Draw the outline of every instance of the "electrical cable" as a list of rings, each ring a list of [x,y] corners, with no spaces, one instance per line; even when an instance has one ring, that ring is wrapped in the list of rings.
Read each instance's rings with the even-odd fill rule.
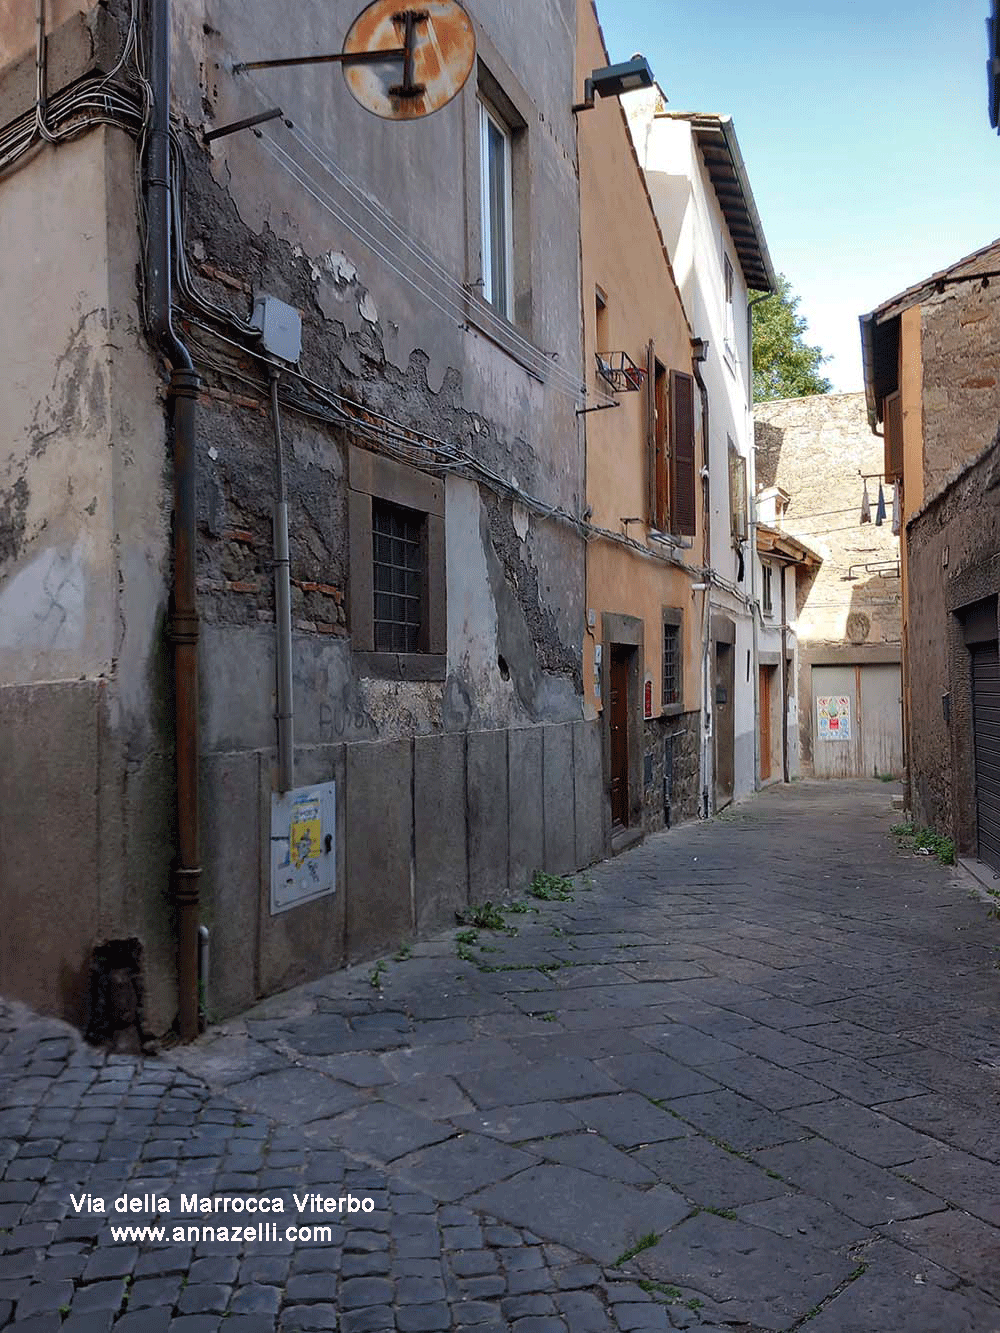
[[[567,391],[578,397],[585,392],[582,382],[539,349],[485,302],[477,303],[471,312],[466,308],[470,290],[457,279],[428,251],[399,225],[384,208],[377,207],[370,197],[327,153],[321,146],[296,124],[286,124],[290,135],[332,181],[386,233],[388,240],[378,241],[384,251],[388,250],[399,264],[404,264],[437,296],[457,306],[463,325],[470,320],[489,326],[488,335],[511,345],[522,358],[538,365],[544,379],[560,380]],[[273,145],[332,204],[337,201],[316,182],[307,167],[287,153],[269,131],[259,130],[256,137]],[[367,245],[376,238],[368,226],[348,214],[334,213],[340,222]],[[414,270],[393,246],[404,248],[410,260],[425,267],[430,277]],[[265,101],[254,85],[250,84],[251,95],[263,108]],[[400,277],[411,280],[394,265],[390,264]]]
[[[36,98],[32,108],[0,128],[0,174],[10,169],[40,141],[54,145],[71,140],[99,124],[114,126],[141,140],[152,100],[152,92],[142,72],[138,51],[138,0],[132,0],[128,27],[116,62],[106,74],[88,76],[49,99],[46,88],[47,43],[44,0],[38,0],[36,14]],[[114,81],[124,72],[129,83]]]
[[[456,281],[452,289],[457,296],[420,274],[418,270],[376,237],[371,231],[345,211],[301,163],[295,160],[271,135],[261,132],[261,141],[268,154],[334,218],[361,240],[377,258],[417,291],[418,295],[462,328],[473,327],[481,312],[477,305],[475,317],[471,317],[466,305],[468,294]],[[584,396],[581,383],[516,334],[497,316],[487,315],[496,323],[496,333],[485,330],[487,336],[503,343],[505,338],[523,345],[507,349],[538,379],[552,381],[552,386],[578,401]]]
[[[370,441],[392,456],[404,455],[411,463],[417,455],[421,466],[433,471],[459,472],[481,483],[505,498],[515,500],[537,516],[571,526],[585,541],[600,540],[611,541],[657,562],[672,565],[694,578],[708,578],[706,570],[686,564],[673,554],[652,550],[632,538],[584,521],[557,505],[547,503],[527,493],[457,445],[445,445],[398,423],[391,429],[385,429],[386,417],[379,426],[365,420],[366,408],[319,386],[319,395],[339,399],[324,411],[316,404],[305,404],[285,393],[281,399],[282,406],[340,427]],[[256,380],[216,361],[198,339],[191,348],[203,362],[218,373],[250,385],[263,397],[270,387],[262,380]],[[223,339],[265,365],[278,365],[257,351]],[[287,365],[284,373],[309,386],[317,384]],[[198,327],[215,337],[221,336],[208,326],[196,322]]]

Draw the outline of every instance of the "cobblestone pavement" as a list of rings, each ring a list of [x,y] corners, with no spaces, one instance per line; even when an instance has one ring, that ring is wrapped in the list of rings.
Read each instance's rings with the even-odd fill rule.
[[[395,960],[330,976],[212,1029],[197,1046],[145,1061],[90,1051],[65,1025],[0,1005],[0,1323],[29,1333],[304,1330],[583,1333],[719,1326],[750,1333],[807,1327],[809,1333],[993,1333],[1000,1329],[1000,1043],[996,925],[952,871],[895,850],[888,790],[880,784],[802,784],[772,791],[712,822],[671,831],[575,880],[573,894],[505,913],[510,930],[451,931]],[[265,1240],[173,1239],[173,1226],[259,1224],[262,1216],[181,1214],[182,1195],[281,1197],[287,1208]],[[329,1213],[305,1196],[371,1198],[373,1212]],[[111,1226],[166,1225],[163,1241],[112,1241]],[[287,1239],[287,1225],[330,1227],[321,1240]],[[137,1196],[141,1212],[118,1215],[111,1203]],[[80,1195],[105,1198],[111,1213],[96,1213]]]

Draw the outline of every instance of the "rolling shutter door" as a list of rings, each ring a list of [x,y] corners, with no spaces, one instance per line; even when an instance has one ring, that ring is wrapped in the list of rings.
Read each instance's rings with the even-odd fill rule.
[[[997,641],[971,646],[973,685],[973,723],[975,743],[975,768],[979,858],[1000,873],[1000,660]]]

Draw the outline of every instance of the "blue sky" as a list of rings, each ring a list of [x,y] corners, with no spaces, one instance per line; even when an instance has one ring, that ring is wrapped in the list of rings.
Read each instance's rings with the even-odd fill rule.
[[[988,0],[842,0],[832,7],[813,0],[745,0],[699,7],[673,0],[597,0],[612,60],[645,53],[673,109],[732,114],[775,268],[789,276],[809,325],[808,338],[834,357],[824,370],[837,390],[852,391],[862,387],[857,317],[883,300],[1000,236],[1000,140],[988,124],[985,71]]]

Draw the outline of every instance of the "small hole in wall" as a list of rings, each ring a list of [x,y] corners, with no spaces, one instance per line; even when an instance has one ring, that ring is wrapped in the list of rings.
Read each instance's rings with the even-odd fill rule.
[[[510,678],[510,671],[508,663],[503,655],[498,655],[498,666],[501,676],[504,681],[508,681]]]

